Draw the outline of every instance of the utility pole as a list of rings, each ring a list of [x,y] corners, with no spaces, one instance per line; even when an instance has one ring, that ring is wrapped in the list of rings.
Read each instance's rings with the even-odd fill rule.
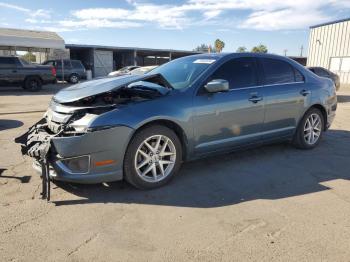
[[[285,49],[284,50],[284,56],[287,56],[287,51],[289,50]]]
[[[303,51],[304,49],[303,44],[300,49],[301,53],[300,51],[300,57],[304,56],[303,55]]]

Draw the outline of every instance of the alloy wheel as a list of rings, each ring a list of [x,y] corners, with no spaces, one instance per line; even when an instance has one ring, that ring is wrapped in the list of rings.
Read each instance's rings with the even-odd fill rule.
[[[321,117],[317,114],[313,113],[315,114],[311,114],[307,119],[304,126],[304,138],[306,143],[310,145],[314,145],[319,139],[322,131],[322,122]]]
[[[155,135],[146,139],[141,143],[136,152],[134,164],[135,166],[136,172],[141,179],[147,182],[158,182],[164,179],[171,173],[174,168],[176,160],[176,149],[173,142],[167,136],[161,135]]]
[[[72,83],[77,83],[78,81],[78,77],[75,75],[71,76],[71,79],[70,79]]]
[[[31,80],[29,85],[31,89],[36,89],[38,86],[38,82],[35,80]]]

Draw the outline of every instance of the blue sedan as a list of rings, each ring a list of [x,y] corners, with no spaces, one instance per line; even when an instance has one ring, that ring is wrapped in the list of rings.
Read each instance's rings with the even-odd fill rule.
[[[165,64],[142,76],[130,75],[104,78],[77,84],[61,91],[54,96],[44,118],[34,125],[22,138],[22,152],[34,158],[34,166],[40,173],[42,169],[38,163],[45,158],[49,165],[50,179],[81,183],[97,183],[115,181],[124,179],[138,188],[147,189],[162,186],[175,176],[183,162],[219,153],[224,153],[243,148],[287,140],[300,149],[312,149],[320,143],[322,135],[330,126],[335,116],[337,101],[334,84],[331,80],[319,77],[292,60],[285,57],[266,54],[237,53],[233,54],[202,54],[180,58]]]

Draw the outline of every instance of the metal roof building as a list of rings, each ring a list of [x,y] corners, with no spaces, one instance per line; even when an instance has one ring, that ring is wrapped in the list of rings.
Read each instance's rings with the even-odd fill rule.
[[[340,76],[340,81],[342,86],[350,86],[350,18],[317,25],[310,27],[309,48],[308,55],[307,66],[320,66],[328,69]]]
[[[26,30],[18,29],[0,28],[0,49],[15,49],[19,51],[25,51],[29,50],[34,51],[38,51],[46,49],[65,49],[65,42],[57,33],[44,31]]]
[[[122,47],[114,46],[92,45],[66,44],[66,48],[69,49],[71,59],[76,59],[82,61],[85,67],[92,70],[94,77],[102,76],[106,75],[110,72],[125,66],[134,65],[144,66],[155,65],[159,65],[167,62],[173,59],[194,54],[198,54],[198,52],[180,50],[166,49],[143,48],[137,47]]]
[[[176,58],[198,53],[198,52],[180,50],[130,47],[107,46],[101,45],[93,45],[65,44],[64,39],[54,32],[31,30],[14,29],[6,28],[0,28],[0,55],[11,55],[16,54],[16,51],[25,51],[36,52],[36,62],[43,62],[49,59],[65,59],[69,58],[74,59],[81,60],[86,69],[91,69],[94,77],[104,76],[113,71],[122,67],[132,65],[146,66],[149,65],[159,65]]]

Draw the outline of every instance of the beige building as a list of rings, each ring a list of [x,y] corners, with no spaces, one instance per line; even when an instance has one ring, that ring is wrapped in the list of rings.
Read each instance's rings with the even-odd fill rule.
[[[342,86],[350,86],[350,18],[349,18],[310,27],[310,33],[307,66],[320,66],[330,70],[340,76],[340,81]]]

